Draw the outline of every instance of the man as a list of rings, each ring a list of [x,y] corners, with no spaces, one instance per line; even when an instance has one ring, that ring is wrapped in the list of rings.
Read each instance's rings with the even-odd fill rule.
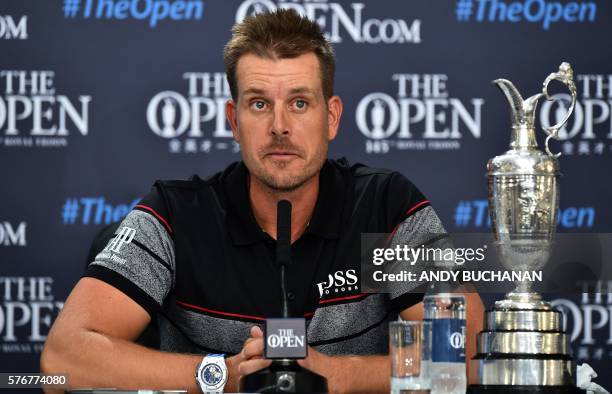
[[[358,286],[360,233],[395,231],[407,240],[416,231],[444,232],[441,224],[425,197],[401,174],[327,160],[328,143],[336,137],[342,112],[341,98],[333,95],[334,55],[317,25],[289,10],[249,17],[233,28],[233,36],[223,52],[232,97],[225,111],[235,139],[240,145],[243,162],[235,163],[207,180],[157,182],[150,193],[125,219],[115,236],[73,290],[50,333],[40,362],[44,372],[68,372],[73,387],[186,388],[197,393],[196,368],[203,360],[202,353],[224,353],[228,379],[224,391],[235,391],[240,377],[264,367],[270,362],[262,359],[263,343],[260,327],[263,319],[281,315],[279,270],[274,263],[277,201],[284,199],[292,201],[292,264],[287,271],[287,287],[293,315],[308,318],[309,357],[298,363],[326,377],[332,392],[388,392],[389,362],[386,352],[388,319],[399,312],[406,319],[420,319],[420,296],[397,289],[390,294],[362,294]],[[162,352],[147,349],[132,342],[157,312]],[[477,319],[468,319],[468,331],[475,331],[473,324],[481,316],[470,298],[467,308]]]

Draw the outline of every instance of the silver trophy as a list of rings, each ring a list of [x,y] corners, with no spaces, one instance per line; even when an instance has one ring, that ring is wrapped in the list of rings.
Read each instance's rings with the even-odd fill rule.
[[[568,120],[574,108],[576,100],[576,90],[573,80],[573,71],[569,63],[561,63],[558,72],[549,75],[544,82],[542,92],[524,99],[510,81],[503,79],[493,81],[505,95],[512,109],[512,130],[510,150],[490,160],[487,165],[489,204],[492,226],[500,259],[505,268],[514,271],[529,271],[542,269],[549,259],[556,229],[559,194],[559,171],[558,154],[551,153],[548,144]],[[485,314],[485,329],[477,337],[477,357],[472,361],[477,369],[480,389],[473,392],[541,392],[567,393],[575,391],[575,366],[569,355],[569,337],[561,328],[562,315],[532,289],[531,282],[518,282],[515,289]],[[559,123],[546,129],[545,153],[538,149],[535,135],[534,116],[538,100],[542,98],[549,100],[548,86],[554,79],[569,87],[572,99],[571,106]]]

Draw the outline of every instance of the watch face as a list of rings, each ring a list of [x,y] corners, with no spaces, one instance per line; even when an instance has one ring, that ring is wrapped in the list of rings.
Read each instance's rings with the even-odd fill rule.
[[[204,383],[209,386],[217,386],[223,381],[224,375],[223,371],[220,366],[214,363],[210,363],[205,365],[202,369],[201,377]]]

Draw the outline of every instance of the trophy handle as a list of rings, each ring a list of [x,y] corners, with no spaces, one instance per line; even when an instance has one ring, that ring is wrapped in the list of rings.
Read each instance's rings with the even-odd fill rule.
[[[547,100],[552,100],[548,92],[548,86],[551,81],[556,80],[562,83],[568,87],[572,98],[571,105],[564,117],[559,123],[544,129],[545,132],[548,136],[545,141],[545,149],[548,155],[556,157],[560,157],[561,153],[553,154],[549,149],[549,142],[551,138],[557,138],[558,132],[568,120],[572,113],[575,107],[577,95],[576,91],[576,87],[573,80],[573,70],[570,64],[564,61],[559,67],[558,72],[550,74],[543,83],[543,88],[542,93]]]

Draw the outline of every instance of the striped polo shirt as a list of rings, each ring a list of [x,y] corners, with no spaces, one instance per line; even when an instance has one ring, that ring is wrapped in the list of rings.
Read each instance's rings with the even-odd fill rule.
[[[243,162],[237,162],[207,179],[196,177],[186,181],[157,181],[149,193],[125,218],[106,247],[89,266],[85,276],[97,278],[117,288],[143,307],[151,316],[158,318],[161,350],[174,352],[235,354],[240,351],[252,325],[261,325],[267,317],[281,317],[280,271],[275,261],[275,240],[261,229],[253,215],[247,186],[248,170]],[[422,296],[398,285],[385,294],[365,294],[360,289],[360,241],[362,233],[395,233],[406,243],[419,232],[443,233],[444,229],[428,201],[414,185],[398,172],[376,169],[361,165],[349,165],[346,159],[326,160],[320,172],[319,194],[312,217],[303,235],[291,245],[292,264],[286,270],[287,289],[292,315],[306,317],[308,344],[327,354],[385,354],[387,350],[387,323],[401,311],[421,301]]]

